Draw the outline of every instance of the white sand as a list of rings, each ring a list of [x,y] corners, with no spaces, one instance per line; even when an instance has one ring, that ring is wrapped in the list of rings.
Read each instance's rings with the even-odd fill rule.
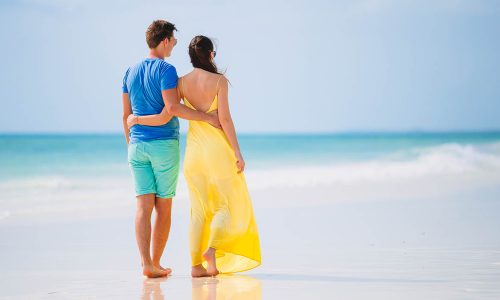
[[[104,204],[85,211],[65,210],[58,213],[48,209],[35,215],[22,213],[0,220],[0,299],[368,299],[500,299],[500,183],[495,178],[478,184],[468,184],[467,176],[458,178],[435,178],[418,181],[364,182],[353,185],[346,183],[320,183],[307,186],[281,185],[251,190],[262,242],[263,266],[244,274],[192,280],[190,276],[187,235],[188,208],[186,195],[181,192],[174,205],[172,231],[163,263],[174,269],[174,275],[167,279],[146,280],[140,275],[138,251],[135,244],[133,221],[134,199],[125,199],[115,212],[105,199],[92,199],[94,204],[101,200]],[[453,189],[445,188],[451,185],[459,185]]]

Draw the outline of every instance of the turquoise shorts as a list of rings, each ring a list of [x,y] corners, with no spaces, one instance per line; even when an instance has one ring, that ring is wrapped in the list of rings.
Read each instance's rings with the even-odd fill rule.
[[[156,197],[165,198],[170,198],[175,196],[178,178],[180,157],[179,142],[177,139],[169,139],[167,140],[159,140],[145,141],[129,144],[128,149],[128,161],[134,178],[135,190],[137,196],[147,194],[156,194]]]

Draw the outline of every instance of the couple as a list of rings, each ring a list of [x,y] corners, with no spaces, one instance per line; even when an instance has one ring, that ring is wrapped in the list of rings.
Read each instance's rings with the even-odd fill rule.
[[[172,199],[175,195],[179,169],[179,117],[189,120],[184,163],[184,174],[189,190],[191,208],[189,233],[193,277],[214,276],[220,272],[225,273],[244,271],[257,267],[261,262],[259,238],[251,201],[243,172],[245,164],[238,143],[228,104],[228,81],[218,70],[213,61],[216,53],[211,40],[203,35],[194,37],[189,46],[189,54],[194,70],[178,79],[175,67],[166,62],[177,42],[174,36],[175,25],[163,20],[156,20],[146,30],[146,39],[149,49],[149,56],[127,70],[123,80],[123,123],[128,149],[128,159],[134,180],[137,202],[135,225],[136,237],[142,261],[143,274],[148,277],[160,277],[169,275],[173,270],[160,266],[160,260],[170,232]],[[155,221],[151,230],[151,217],[153,210],[157,211]]]

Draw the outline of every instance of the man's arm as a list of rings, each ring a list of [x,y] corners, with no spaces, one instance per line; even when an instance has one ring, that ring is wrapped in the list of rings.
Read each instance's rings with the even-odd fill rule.
[[[168,113],[184,119],[198,121],[203,121],[211,123],[214,119],[212,116],[206,113],[194,110],[180,103],[180,98],[176,88],[172,89],[164,90],[162,92],[162,96]]]
[[[127,125],[127,119],[130,114],[132,114],[132,111],[129,98],[129,94],[127,93],[123,93],[122,96],[122,100],[123,110],[122,119],[125,137],[127,145],[129,144],[129,135],[130,131],[128,126]]]
[[[154,126],[162,125],[169,121],[172,116],[176,116],[184,119],[191,120],[209,122],[213,127],[221,128],[217,114],[213,113],[208,114],[206,113],[194,110],[180,103],[180,97],[176,88],[162,90],[162,96],[165,106],[160,114],[144,116],[131,116],[128,121],[128,126],[130,127],[136,124]]]

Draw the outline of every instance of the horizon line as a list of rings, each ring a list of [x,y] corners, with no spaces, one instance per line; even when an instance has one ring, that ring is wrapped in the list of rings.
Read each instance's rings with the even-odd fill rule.
[[[350,130],[328,131],[300,131],[268,132],[258,131],[252,132],[246,131],[237,133],[237,135],[325,135],[372,134],[500,134],[500,129],[465,129],[443,130],[414,129],[410,130],[385,130]],[[65,132],[61,131],[4,131],[6,132],[0,131],[0,136],[15,135],[52,135],[56,136],[73,135],[123,135],[123,132],[115,131],[69,131]],[[188,131],[181,131],[179,135],[185,135]]]

